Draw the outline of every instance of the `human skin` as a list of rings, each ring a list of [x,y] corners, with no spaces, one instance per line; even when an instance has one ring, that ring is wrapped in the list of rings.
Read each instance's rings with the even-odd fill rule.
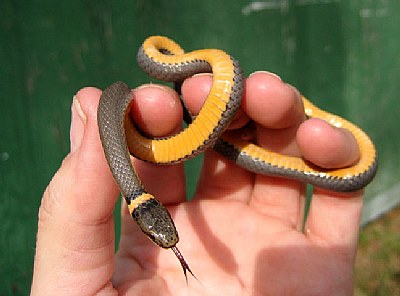
[[[240,168],[210,149],[205,153],[203,166],[194,199],[186,202],[185,174],[183,164],[160,166],[133,159],[136,169],[148,191],[156,196],[169,210],[174,220],[180,236],[179,248],[198,280],[189,275],[187,283],[179,263],[171,251],[162,249],[152,243],[140,230],[130,216],[124,203],[121,214],[121,233],[119,249],[115,254],[114,209],[119,192],[105,159],[98,132],[96,113],[101,91],[94,88],[84,88],[76,94],[72,108],[71,149],[45,191],[39,211],[37,242],[31,295],[351,295],[353,288],[353,272],[362,202],[362,191],[343,194],[315,188],[304,232],[299,231],[303,217],[305,198],[305,185],[296,181],[280,178],[256,175]],[[350,165],[358,159],[359,153],[355,140],[347,131],[335,128],[319,119],[306,120],[298,91],[273,74],[265,72],[255,72],[247,79],[242,106],[230,128],[240,127],[250,119],[257,122],[256,143],[281,153],[303,157],[322,167],[337,168]],[[182,110],[177,96],[171,89],[153,84],[140,87],[132,91],[135,97],[132,113],[139,128],[154,136],[170,135],[180,129]],[[182,88],[184,98],[192,112],[198,111],[211,86],[211,75],[199,75],[186,80]]]

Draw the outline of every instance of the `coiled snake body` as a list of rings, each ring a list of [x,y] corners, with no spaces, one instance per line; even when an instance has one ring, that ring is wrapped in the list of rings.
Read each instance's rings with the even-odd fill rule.
[[[360,159],[354,166],[339,169],[327,170],[315,166],[300,158],[283,155],[267,150],[249,142],[223,134],[239,108],[244,87],[244,75],[237,61],[221,50],[211,49],[201,50],[185,53],[177,43],[165,37],[154,36],[147,39],[140,48],[138,54],[138,64],[151,76],[161,80],[178,83],[197,73],[212,72],[213,76],[212,88],[199,114],[191,121],[186,129],[171,137],[160,139],[147,138],[138,131],[130,118],[129,111],[133,97],[130,89],[124,82],[116,82],[105,90],[101,97],[98,110],[98,123],[100,135],[106,158],[115,179],[128,205],[129,211],[143,232],[159,246],[172,249],[179,260],[186,276],[186,269],[193,274],[176,246],[179,239],[175,226],[166,208],[152,195],[146,192],[130,161],[130,154],[145,161],[162,164],[176,163],[198,155],[210,146],[239,165],[255,173],[279,176],[295,179],[334,191],[353,191],[361,189],[373,179],[377,165],[375,148],[368,136],[358,127],[342,118],[319,109],[303,97],[306,116],[321,118],[332,124],[349,130],[354,135],[360,150]]]

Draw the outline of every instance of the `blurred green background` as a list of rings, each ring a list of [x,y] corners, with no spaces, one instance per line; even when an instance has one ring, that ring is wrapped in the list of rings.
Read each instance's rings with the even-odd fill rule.
[[[400,168],[398,156],[400,145],[397,120],[400,114],[400,20],[400,0],[343,1],[337,0],[216,1],[212,0],[192,1],[152,0],[123,1],[87,0],[57,1],[1,0],[0,5],[0,121],[0,252],[0,295],[25,295],[29,293],[32,271],[38,209],[42,192],[69,150],[69,129],[71,100],[76,91],[85,86],[104,88],[116,80],[123,80],[133,87],[151,80],[137,68],[135,58],[136,50],[148,35],[166,35],[176,40],[187,50],[203,48],[219,48],[227,51],[240,61],[247,75],[256,70],[267,70],[278,73],[284,80],[294,85],[321,107],[351,120],[364,129],[376,143],[379,153],[380,167],[376,180],[366,189],[366,204],[363,219],[364,224],[400,202]],[[359,295],[381,295],[378,287],[369,294],[368,288],[358,287]],[[187,164],[188,171],[198,171],[199,160]],[[192,193],[196,179],[194,172],[188,181]],[[400,252],[398,242],[392,252]],[[397,268],[397,282],[400,272]]]

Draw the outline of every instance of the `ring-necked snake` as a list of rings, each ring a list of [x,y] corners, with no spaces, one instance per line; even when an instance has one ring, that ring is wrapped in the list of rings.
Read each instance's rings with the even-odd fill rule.
[[[180,261],[185,275],[187,270],[193,274],[176,246],[179,239],[175,226],[168,211],[154,196],[146,192],[131,163],[130,154],[145,161],[162,164],[176,163],[193,157],[211,147],[240,166],[255,173],[285,177],[295,179],[334,191],[354,191],[365,187],[374,177],[377,166],[376,152],[373,143],[363,131],[348,121],[317,108],[303,97],[306,116],[320,118],[335,126],[349,130],[354,136],[359,146],[360,158],[354,166],[329,170],[317,167],[303,159],[274,153],[244,140],[223,134],[239,108],[244,86],[244,75],[237,61],[223,51],[214,49],[199,50],[187,53],[175,42],[165,37],[154,36],[147,39],[139,49],[137,59],[141,68],[152,77],[165,81],[179,84],[186,78],[198,73],[211,72],[213,76],[212,87],[199,114],[190,121],[187,128],[172,137],[159,139],[149,138],[143,135],[134,125],[129,112],[133,98],[130,88],[123,82],[115,82],[103,92],[98,109],[98,123],[101,140],[107,160],[113,175],[128,205],[129,211],[143,232],[158,245],[164,248],[171,248]]]

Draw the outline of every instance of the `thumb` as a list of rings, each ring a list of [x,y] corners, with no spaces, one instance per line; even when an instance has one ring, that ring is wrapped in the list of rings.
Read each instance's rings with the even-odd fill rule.
[[[39,211],[39,218],[36,251],[31,295],[58,295],[62,294],[75,295],[92,295],[108,289],[112,289],[111,280],[114,269],[114,238],[113,209],[118,196],[118,190],[107,164],[103,153],[97,127],[97,108],[101,91],[94,88],[85,88],[77,93],[72,104],[72,117],[70,134],[71,142],[71,152],[64,160],[60,168],[51,181],[44,193]]]

